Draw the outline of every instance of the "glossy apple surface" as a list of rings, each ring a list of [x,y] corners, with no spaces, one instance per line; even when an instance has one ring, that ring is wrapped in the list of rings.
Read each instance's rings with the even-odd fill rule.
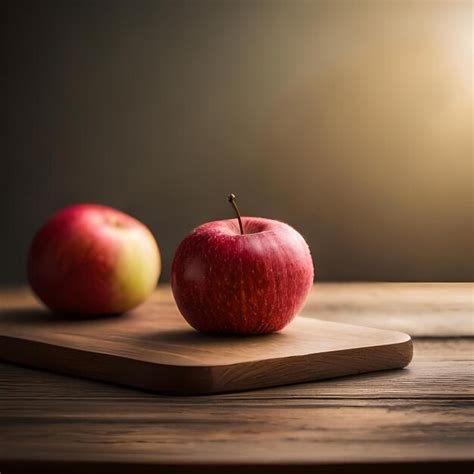
[[[160,254],[156,241],[147,227],[136,219],[118,210],[105,206],[93,204],[81,204],[68,207],[55,214],[38,232],[34,238],[29,251],[27,269],[30,286],[41,300],[51,309],[62,312],[99,314],[104,313],[121,313],[136,306],[146,299],[156,286],[161,267]]]
[[[270,219],[242,217],[244,235],[240,234],[237,218],[207,223],[197,228],[179,244],[173,261],[171,280],[173,294],[180,312],[192,327],[203,332],[247,334],[267,333],[281,330],[292,320],[304,303],[313,282],[314,270],[309,248],[302,236],[295,229],[284,223]]]

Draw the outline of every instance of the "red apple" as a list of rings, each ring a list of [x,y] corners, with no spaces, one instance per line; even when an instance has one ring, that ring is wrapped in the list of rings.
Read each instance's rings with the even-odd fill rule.
[[[210,222],[198,227],[179,244],[172,266],[171,282],[173,294],[180,312],[192,327],[203,332],[250,334],[268,333],[281,330],[292,320],[304,303],[313,282],[314,270],[309,248],[302,236],[294,229],[285,223],[269,219],[239,216],[239,220],[233,219]],[[238,224],[242,225],[242,234]]]
[[[41,300],[51,309],[62,312],[98,314],[103,313],[118,313],[131,309],[145,300],[155,287],[160,273],[161,266],[159,249],[153,236],[146,226],[134,218],[115,209],[106,206],[91,204],[81,204],[65,208],[54,215],[39,231],[33,239],[28,258],[28,277],[31,287]]]

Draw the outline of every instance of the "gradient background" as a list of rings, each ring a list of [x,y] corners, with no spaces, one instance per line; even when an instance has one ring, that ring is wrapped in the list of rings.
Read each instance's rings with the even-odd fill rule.
[[[285,220],[303,233],[312,248],[318,280],[472,280],[473,22],[471,2],[215,1],[179,1],[13,2],[2,5],[1,33],[3,134],[0,152],[0,284],[25,282],[25,255],[34,232],[55,209],[77,202],[99,202],[125,210],[147,223],[159,240],[164,262],[162,282],[168,280],[172,256],[180,240],[197,224],[234,215],[225,197],[231,192],[237,193],[242,213]]]

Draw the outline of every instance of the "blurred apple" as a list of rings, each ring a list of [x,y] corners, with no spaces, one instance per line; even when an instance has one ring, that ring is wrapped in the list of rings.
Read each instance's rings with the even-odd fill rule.
[[[110,207],[94,204],[81,204],[68,207],[53,215],[38,232],[32,242],[28,257],[28,277],[31,287],[48,308],[61,312],[94,314],[111,313],[121,313],[138,305],[146,299],[156,286],[161,268],[160,254],[156,241],[148,228],[133,217]]]

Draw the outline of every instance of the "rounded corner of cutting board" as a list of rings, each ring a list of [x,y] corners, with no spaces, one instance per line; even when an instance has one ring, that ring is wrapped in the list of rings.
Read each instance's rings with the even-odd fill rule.
[[[413,358],[413,341],[410,335],[404,332],[399,331],[387,330],[382,330],[390,333],[396,338],[390,345],[389,343],[390,348],[398,354],[400,359],[400,363],[399,367],[401,368],[405,367],[410,364]]]
[[[403,354],[404,356],[401,367],[403,368],[407,366],[412,362],[414,353],[414,345],[411,336],[405,333],[400,333],[403,334],[407,337],[405,341],[400,343],[403,349]]]

